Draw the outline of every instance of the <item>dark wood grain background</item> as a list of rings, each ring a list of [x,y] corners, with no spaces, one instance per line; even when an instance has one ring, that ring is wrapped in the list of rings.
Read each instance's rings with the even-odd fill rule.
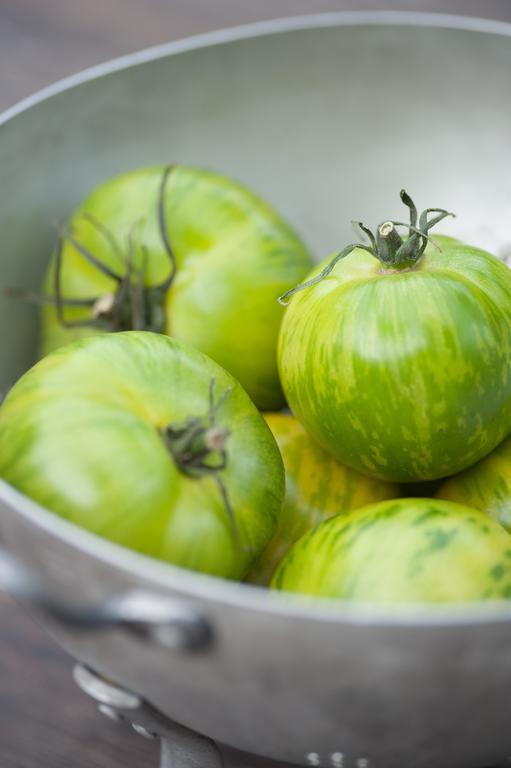
[[[333,10],[394,9],[431,10],[497,18],[511,21],[511,0],[364,0],[174,0],[0,0],[0,108],[4,108],[37,89],[85,67],[141,48],[199,32],[266,18]],[[0,768],[151,768],[158,763],[158,747],[129,731],[128,726],[115,724],[98,715],[93,703],[77,690],[71,678],[72,661],[17,607],[6,598],[0,596]]]

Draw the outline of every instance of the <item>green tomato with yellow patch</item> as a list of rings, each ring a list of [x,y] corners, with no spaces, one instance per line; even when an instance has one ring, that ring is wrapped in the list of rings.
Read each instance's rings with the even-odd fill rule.
[[[404,482],[426,481],[451,475],[473,464],[493,450],[511,432],[511,270],[493,255],[446,237],[438,249],[428,244],[429,229],[448,213],[425,211],[417,222],[417,213],[407,193],[401,194],[412,215],[406,240],[397,233],[398,222],[385,222],[378,227],[376,237],[364,226],[370,245],[351,245],[314,271],[306,282],[286,294],[290,301],[281,329],[279,344],[279,364],[282,384],[291,409],[314,439],[342,463],[378,478]]]
[[[277,338],[283,312],[277,301],[279,295],[302,279],[312,266],[311,258],[301,239],[271,207],[245,187],[221,175],[182,165],[138,169],[108,180],[95,189],[76,210],[61,236],[44,281],[41,335],[41,354],[47,353],[75,339],[105,331],[146,330],[164,333],[198,348],[235,375],[260,409],[278,409],[284,402],[278,376],[276,356]]]
[[[63,518],[113,542],[176,565],[225,578],[240,579],[268,543],[276,527],[284,494],[284,472],[278,448],[266,423],[239,383],[217,364],[197,350],[164,335],[145,332],[124,332],[90,337],[60,348],[42,359],[13,386],[0,409],[0,477],[26,495]]]
[[[275,589],[312,596],[383,605],[434,603],[460,603],[511,599],[511,536],[497,523],[478,511],[462,505],[442,500],[419,498],[394,500],[371,505],[350,514],[337,516],[327,520],[295,544],[276,572],[271,586]]]
[[[473,507],[485,513],[498,522],[511,533],[511,438],[508,437],[491,453],[479,462],[460,473],[444,481],[435,495],[439,498],[449,500]]]
[[[333,515],[344,514],[373,502],[394,498],[401,495],[399,486],[366,476],[341,464],[313,441],[296,418],[286,413],[266,413],[265,418],[277,442],[283,459],[286,477],[286,494],[277,529],[269,544],[251,569],[248,580],[253,583],[268,585],[278,565],[294,543],[312,528]]]

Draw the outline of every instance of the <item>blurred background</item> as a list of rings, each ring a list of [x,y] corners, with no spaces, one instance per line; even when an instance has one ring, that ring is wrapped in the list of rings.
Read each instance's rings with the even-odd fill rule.
[[[511,0],[343,0],[0,0],[0,109],[6,108],[38,89],[84,68],[136,50],[186,36],[224,27],[284,16],[344,10],[407,10],[452,13],[511,21]],[[138,737],[125,726],[109,722],[97,713],[93,704],[75,688],[71,678],[71,660],[12,603],[0,594],[0,768],[131,768],[157,765],[157,744]]]
[[[49,83],[93,64],[146,47],[181,37],[224,27],[284,16],[343,10],[412,10],[462,14],[511,21],[511,0],[387,0],[256,0],[136,0],[0,0],[0,110]]]

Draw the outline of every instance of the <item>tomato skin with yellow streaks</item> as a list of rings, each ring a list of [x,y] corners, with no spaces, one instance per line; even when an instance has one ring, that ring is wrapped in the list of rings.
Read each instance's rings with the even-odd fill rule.
[[[231,579],[243,578],[255,557],[263,550],[275,530],[284,494],[284,472],[278,448],[268,427],[244,390],[234,378],[202,353],[164,335],[144,332],[124,332],[88,337],[61,348],[42,359],[14,385],[0,409],[0,476],[14,487],[58,515],[98,535],[139,552],[187,568]],[[189,418],[208,417],[210,410],[210,385],[218,405],[214,415],[218,426],[230,430],[226,445],[226,466],[216,474],[183,472],[168,447],[166,427],[183,425]],[[215,478],[222,479],[232,507],[234,526]]]
[[[442,500],[421,498],[393,500],[371,505],[350,514],[330,518],[296,543],[278,569],[272,582],[273,588],[307,595],[376,604],[462,603],[511,598],[511,537],[501,526],[478,511],[458,504]]]
[[[436,494],[437,498],[449,500],[475,508],[485,513],[498,522],[511,533],[511,438],[507,438],[491,453],[475,465],[452,477],[443,482]]]
[[[260,409],[277,409],[285,405],[277,370],[276,352],[278,333],[284,311],[277,301],[278,296],[303,278],[312,266],[311,257],[300,238],[270,206],[241,184],[215,173],[183,165],[174,165],[171,170],[165,187],[164,208],[167,235],[176,258],[177,272],[162,307],[164,332],[201,350],[233,374],[242,384]],[[125,275],[130,236],[133,244],[132,255],[135,271],[143,266],[145,286],[157,286],[169,275],[170,265],[159,228],[158,206],[161,183],[165,166],[138,169],[108,180],[95,189],[75,211],[68,226],[75,240],[112,270]],[[62,253],[61,293],[66,299],[81,299],[111,294],[116,288],[116,282],[83,257],[72,242],[66,238]],[[42,309],[41,353],[45,354],[68,342],[99,332],[91,327],[65,327],[60,323],[54,306],[47,304]],[[91,317],[91,308],[65,307],[66,320],[75,322]],[[55,262],[54,256],[42,287],[45,294],[54,296]],[[121,254],[115,252],[109,239],[89,220],[91,216],[114,236]]]
[[[443,250],[429,249],[412,269],[388,270],[372,255],[357,249],[338,263],[328,277],[294,295],[283,319],[279,342],[279,365],[282,384],[290,407],[313,438],[341,462],[373,477],[402,482],[417,482],[445,477],[468,467],[489,453],[511,431],[511,270],[491,254],[459,243],[443,240]]]
[[[281,451],[286,475],[286,496],[276,532],[260,558],[251,569],[248,581],[267,586],[277,566],[295,542],[311,529],[331,516],[346,513],[370,503],[394,498],[401,495],[399,486],[366,476],[339,463],[312,440],[301,425],[292,415],[284,413],[268,413],[264,415]]]

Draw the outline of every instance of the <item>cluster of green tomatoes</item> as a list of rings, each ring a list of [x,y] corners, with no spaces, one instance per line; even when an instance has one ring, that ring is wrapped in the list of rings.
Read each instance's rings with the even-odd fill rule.
[[[315,596],[376,603],[458,602],[511,599],[511,308],[511,270],[488,252],[429,231],[449,214],[443,209],[427,209],[419,216],[412,199],[402,190],[408,222],[385,221],[373,232],[359,222],[362,238],[315,267],[302,240],[270,206],[242,185],[220,175],[183,165],[139,169],[106,181],[89,195],[61,230],[41,291],[41,360],[12,387],[0,409],[0,477],[42,505],[72,523],[146,555],[207,574]]]

